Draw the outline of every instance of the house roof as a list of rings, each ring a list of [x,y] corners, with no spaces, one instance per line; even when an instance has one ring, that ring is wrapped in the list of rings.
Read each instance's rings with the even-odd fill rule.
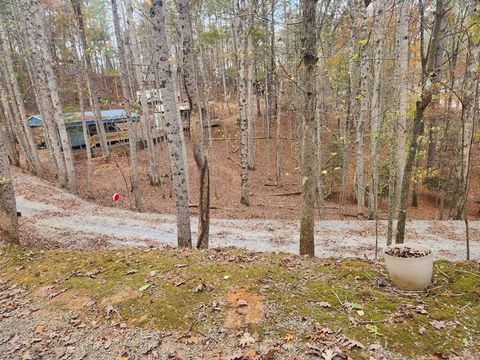
[[[109,124],[127,122],[128,118],[124,109],[114,109],[110,110],[101,110],[102,122],[105,124]],[[75,113],[69,113],[63,114],[67,127],[78,127],[82,126],[82,115],[79,111]],[[43,126],[43,121],[40,115],[33,115],[28,119],[29,127],[36,127]],[[94,112],[90,111],[85,111],[85,118],[87,125],[95,125]],[[139,120],[139,115],[132,112],[131,114],[131,118],[134,122]]]

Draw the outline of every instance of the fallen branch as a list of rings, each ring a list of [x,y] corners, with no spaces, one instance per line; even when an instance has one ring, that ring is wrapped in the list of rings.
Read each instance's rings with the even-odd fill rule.
[[[469,271],[463,270],[457,270],[460,272],[465,273],[478,277],[480,277],[480,274],[477,274]]]
[[[208,208],[216,210],[219,209],[223,209],[217,206],[212,205]],[[189,207],[192,208],[198,208],[199,206],[199,204],[189,204]]]
[[[65,292],[69,290],[69,288],[65,288],[63,289],[62,289],[57,292],[56,292],[49,294],[48,298],[51,299],[52,299]]]
[[[437,270],[449,280],[451,278],[439,268],[438,265],[435,265]]]
[[[300,210],[300,207],[293,207],[289,205],[276,204],[266,203],[259,203],[257,204],[251,204],[252,207],[256,206],[261,207],[269,207],[280,208],[284,208],[290,210]]]
[[[271,195],[272,196],[291,196],[300,195],[303,193],[300,191],[294,191],[296,192],[291,192],[275,194]]]
[[[214,137],[216,138],[212,138],[212,141],[239,141],[240,138],[239,137],[233,138],[227,138],[221,137],[223,138]],[[269,140],[269,138],[267,136],[257,136],[253,138],[257,140]],[[288,140],[297,140],[296,138],[288,137],[282,137],[283,139]]]
[[[279,185],[276,183],[266,183],[262,185],[265,185],[263,186],[270,187],[276,187]],[[284,182],[283,187],[292,186],[298,186],[298,183],[285,183]]]
[[[233,162],[241,167],[242,166],[240,162],[237,161],[229,156],[228,155],[227,159]]]

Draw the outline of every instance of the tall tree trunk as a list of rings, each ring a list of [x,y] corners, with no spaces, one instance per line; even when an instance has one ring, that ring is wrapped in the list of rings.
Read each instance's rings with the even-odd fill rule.
[[[219,49],[220,47],[220,55],[221,71],[222,79],[223,95],[224,105],[228,113],[229,116],[231,114],[228,102],[228,96],[226,78],[226,68],[224,50],[224,48],[223,37],[220,42]]]
[[[82,9],[81,8],[81,0],[71,0],[72,5],[75,15],[78,27],[80,38],[82,45],[84,58],[86,66],[87,85],[91,104],[93,108],[94,118],[95,123],[98,135],[99,135],[101,150],[103,156],[109,157],[108,143],[107,142],[105,127],[103,122],[97,95],[96,87],[93,80],[93,68],[91,56],[91,51],[88,45],[85,32]],[[115,84],[115,90],[117,87]],[[118,101],[118,94],[117,99]]]
[[[370,131],[370,156],[371,176],[369,196],[368,219],[375,219],[377,210],[376,206],[378,191],[378,163],[379,143],[381,127],[383,120],[383,115],[381,109],[381,93],[382,81],[381,83],[384,52],[384,34],[388,24],[388,15],[384,10],[384,4],[377,2],[373,2],[375,15],[374,44],[374,68],[373,91],[371,106]]]
[[[129,81],[128,75],[129,73],[127,65],[125,47],[120,28],[117,3],[116,0],[111,0],[114,26],[114,30],[116,38],[117,46],[119,52],[120,74],[122,89],[124,100],[124,107],[126,112],[129,138],[130,162],[130,174],[132,189],[135,201],[135,206],[137,210],[142,211],[143,207],[138,173],[137,154],[137,148],[136,133],[131,116],[131,110],[132,92]]]
[[[397,18],[396,41],[396,63],[395,65],[398,78],[398,85],[399,111],[398,123],[396,132],[397,152],[396,188],[395,192],[396,204],[399,204],[407,151],[407,146],[406,142],[407,134],[407,111],[408,105],[407,100],[408,68],[409,51],[408,53],[409,35],[408,31],[409,23],[409,14],[410,0],[402,0],[398,5]]]
[[[10,53],[10,48],[7,35],[5,31],[4,24],[0,24],[0,41],[2,45],[3,58],[6,66],[5,68],[8,85],[11,90],[11,99],[14,103],[12,104],[18,111],[17,115],[20,127],[23,127],[22,131],[25,136],[25,147],[24,149],[31,165],[32,165],[32,171],[39,176],[43,176],[43,171],[42,167],[28,122],[28,121],[19,85],[15,75],[12,59]]]
[[[303,55],[304,73],[303,78],[304,106],[302,114],[302,146],[301,150],[302,156],[301,168],[302,178],[302,203],[300,229],[300,254],[314,256],[315,251],[314,236],[314,210],[317,169],[316,166],[316,150],[315,139],[316,135],[315,126],[316,88],[316,66],[318,59],[316,49],[317,45],[316,22],[316,0],[302,0],[301,4],[304,34],[303,43]]]
[[[13,244],[19,244],[18,222],[15,198],[7,154],[7,150],[5,146],[5,140],[3,139],[3,135],[0,131],[0,243],[5,242]]]
[[[0,95],[2,106],[6,119],[11,122],[11,127],[15,135],[15,138],[18,142],[23,153],[28,167],[33,168],[32,159],[29,155],[30,148],[27,142],[25,133],[22,125],[18,119],[18,113],[14,116],[14,110],[10,107],[11,103],[13,105],[14,101],[11,101],[11,97],[6,93],[10,92],[3,86],[6,82],[0,80]]]
[[[322,88],[321,85],[321,81],[324,80],[317,76],[316,81],[316,90],[317,98],[316,96],[315,115],[315,125],[316,133],[315,140],[317,145],[316,145],[317,179],[316,191],[320,218],[324,217],[325,200],[322,169],[323,165],[322,137],[322,128],[321,124],[322,114],[323,109],[322,108],[323,103],[320,100],[320,96]]]
[[[435,92],[437,83],[437,79],[435,70],[442,64],[435,64],[438,43],[441,36],[443,36],[442,31],[442,25],[444,14],[444,0],[437,0],[436,4],[435,17],[431,40],[426,62],[425,71],[422,77],[424,80],[422,86],[421,97],[416,103],[416,108],[413,123],[412,133],[410,139],[408,152],[403,175],[397,224],[396,243],[404,243],[405,229],[407,213],[407,204],[411,178],[413,167],[418,146],[418,139],[423,129],[423,119],[425,110],[430,103]]]
[[[271,136],[271,130],[273,118],[276,114],[276,110],[275,108],[276,104],[275,83],[275,8],[276,0],[271,0],[270,5],[270,16],[269,23],[270,27],[268,31],[269,31],[269,54],[267,70],[266,77],[266,83],[267,91],[266,95],[267,103],[266,109],[267,125],[267,136],[270,140]],[[266,14],[268,10],[265,7],[264,11]],[[268,6],[267,2],[265,2],[265,6]],[[267,24],[268,26],[268,19]]]
[[[254,170],[256,165],[255,164],[255,152],[254,135],[255,131],[254,127],[255,123],[255,119],[253,115],[253,86],[254,64],[253,30],[254,16],[256,9],[255,4],[252,4],[252,8],[250,10],[251,14],[248,18],[248,25],[247,32],[248,30],[247,41],[247,52],[248,56],[247,67],[247,110],[248,132],[248,166],[250,170]]]
[[[92,189],[92,154],[90,141],[90,137],[86,121],[85,115],[84,94],[83,89],[82,76],[85,77],[85,70],[82,62],[79,55],[77,46],[80,46],[80,42],[75,39],[73,33],[72,35],[74,51],[74,62],[76,70],[76,84],[78,96],[79,108],[81,116],[82,128],[86,150],[87,160],[87,194],[90,194]]]
[[[255,52],[254,57],[254,72],[255,86],[254,86],[256,98],[256,114],[257,119],[262,117],[261,106],[260,94],[261,94],[258,76],[258,68],[257,55]]]
[[[188,171],[184,148],[180,116],[177,100],[175,94],[175,90],[176,86],[170,62],[170,55],[169,44],[167,40],[167,31],[164,0],[153,0],[150,12],[155,34],[155,67],[159,70],[160,85],[164,108],[165,130],[166,128],[168,147],[170,156],[171,172],[176,201],[178,246],[191,247],[191,234],[190,219],[188,203]]]
[[[61,145],[58,131],[53,119],[53,107],[47,86],[47,82],[43,64],[42,65],[41,41],[36,40],[35,36],[40,36],[39,32],[34,30],[33,20],[27,19],[24,13],[19,10],[18,15],[19,30],[24,41],[24,52],[27,66],[31,82],[34,89],[37,104],[43,123],[45,140],[49,154],[49,162],[53,165],[53,169],[58,179],[61,186],[66,187],[67,183],[67,173],[65,159],[62,153]]]
[[[67,184],[68,188],[71,192],[76,193],[77,191],[77,182],[74,164],[74,158],[66,128],[65,121],[63,117],[61,104],[58,92],[58,87],[55,74],[52,67],[53,61],[48,45],[48,40],[46,36],[43,21],[40,17],[40,14],[43,13],[42,7],[37,0],[30,0],[30,8],[35,12],[30,18],[36,28],[36,38],[40,45],[42,53],[42,62],[45,72],[47,83],[48,92],[51,99],[52,107],[55,123],[57,127],[62,147],[62,151],[65,162],[68,183]]]
[[[467,48],[468,53],[467,57],[462,90],[462,117],[461,115],[462,124],[461,133],[458,140],[459,160],[460,166],[458,166],[455,176],[456,180],[456,184],[455,193],[453,197],[453,202],[450,213],[450,217],[455,220],[461,220],[465,211],[467,200],[468,179],[467,176],[470,168],[471,152],[471,148],[473,140],[475,125],[479,118],[479,84],[478,65],[480,62],[480,39],[470,36]],[[475,15],[474,11],[471,12]]]
[[[7,124],[7,120],[2,121],[4,122],[0,121],[0,139],[3,139],[5,150],[9,160],[9,163],[18,167],[20,165],[20,161],[17,153],[15,149],[15,145],[8,133]]]
[[[183,58],[183,66],[185,82],[188,92],[193,98],[196,110],[196,114],[192,113],[191,130],[191,138],[194,158],[196,163],[199,174],[199,214],[198,231],[197,248],[208,248],[209,242],[210,204],[210,185],[208,164],[204,149],[204,121],[198,85],[197,75],[195,69],[195,58],[193,50],[193,41],[192,26],[189,7],[188,0],[177,0],[177,7],[179,15],[181,39]]]
[[[25,20],[25,16],[24,12],[20,11],[18,7],[12,6],[12,14],[18,25],[16,29],[18,33],[17,37],[18,47],[23,56],[39,111],[41,117],[43,121],[43,127],[44,139],[48,154],[48,159],[54,173],[58,176],[58,166],[50,138],[48,134],[49,125],[48,121],[52,121],[49,113],[50,108],[44,104],[47,103],[49,98],[46,88],[44,80],[40,81],[36,69],[40,72],[42,68],[36,61],[40,62],[40,55],[34,55],[35,51],[38,51],[32,41],[32,22]],[[58,151],[58,158],[63,160],[63,155]],[[55,132],[58,140],[58,131]],[[66,172],[64,165],[64,173]]]
[[[358,73],[356,64],[354,60],[356,52],[357,37],[356,22],[357,24],[354,4],[350,1],[350,27],[351,29],[349,39],[349,56],[348,67],[349,79],[347,101],[347,112],[342,131],[342,143],[343,147],[342,166],[342,172],[341,189],[340,202],[343,207],[343,213],[346,209],[347,195],[347,184],[349,176],[349,158],[350,136],[350,130],[356,122],[356,115],[358,111],[357,101],[358,97],[358,83],[356,75]]]
[[[161,184],[161,179],[152,133],[152,126],[145,88],[144,76],[143,74],[142,65],[134,64],[134,72],[140,91],[140,99],[143,118],[142,124],[147,143],[148,165],[148,173],[150,181],[150,184],[156,186]],[[132,55],[136,62],[141,61],[141,56],[138,44],[137,31],[134,21],[133,14],[134,11],[131,0],[126,0],[127,8],[127,23],[130,39],[129,43]]]
[[[359,94],[360,100],[360,115],[357,120],[356,133],[356,184],[357,206],[357,216],[362,219],[365,215],[365,195],[366,193],[364,175],[364,147],[365,123],[369,117],[369,96],[368,79],[370,71],[370,67],[368,57],[368,44],[369,42],[367,28],[367,15],[363,0],[355,0],[357,19],[358,23],[357,28],[360,33],[360,90]]]
[[[247,102],[247,85],[246,81],[247,75],[246,63],[247,39],[246,25],[247,19],[247,15],[246,0],[234,0],[234,8],[236,16],[234,20],[235,37],[237,42],[238,56],[238,93],[240,117],[241,139],[241,204],[249,207],[248,167],[248,125]]]
[[[276,136],[276,183],[277,187],[283,187],[284,183],[284,139],[282,133],[281,114],[281,103],[283,95],[283,81],[280,81],[279,90],[279,104],[278,104],[276,124],[277,129]]]
[[[34,65],[39,58],[39,56],[34,55],[36,46],[32,44],[29,34],[32,33],[27,30],[23,30],[19,25],[19,29],[22,33],[22,37],[29,40],[30,44],[24,43],[21,45],[25,49],[24,54],[29,76],[33,88],[36,101],[43,123],[44,138],[48,153],[49,164],[50,164],[54,173],[60,178],[58,161],[61,161],[63,166],[63,173],[65,177],[66,172],[63,154],[62,156],[58,138],[58,132],[55,126],[52,125],[52,116],[50,107],[46,105],[49,99],[48,93],[45,86],[46,81],[44,79],[39,79],[39,72],[41,72],[42,66],[38,65]],[[51,129],[54,129],[54,141],[51,140],[52,134]],[[22,24],[29,24],[31,23],[23,20]],[[55,149],[53,145],[56,145]]]

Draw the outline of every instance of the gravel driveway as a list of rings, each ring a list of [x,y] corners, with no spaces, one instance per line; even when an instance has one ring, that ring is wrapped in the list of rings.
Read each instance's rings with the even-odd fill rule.
[[[87,249],[176,245],[176,231],[175,216],[166,214],[141,213],[110,207],[103,207],[86,201],[31,175],[14,171],[14,181],[18,211],[23,212],[20,221],[24,244]],[[284,252],[297,253],[298,249],[299,225],[298,221],[267,220],[211,219],[211,247],[221,247],[234,246],[256,251]],[[375,239],[375,221],[339,220],[316,221],[315,243],[317,257],[374,257]],[[464,260],[466,256],[465,241],[465,225],[463,221],[440,221],[414,220],[407,223],[406,239],[410,243],[419,243],[431,246],[437,259]],[[480,221],[470,221],[471,259],[480,260]],[[386,243],[386,221],[379,221],[379,245]],[[192,217],[192,226],[194,238],[196,238],[197,218]]]

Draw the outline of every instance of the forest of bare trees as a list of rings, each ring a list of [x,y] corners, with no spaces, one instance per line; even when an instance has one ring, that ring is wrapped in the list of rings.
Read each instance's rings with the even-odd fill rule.
[[[480,0],[0,0],[0,359],[34,360],[163,359],[235,360],[480,359]]]
[[[283,0],[185,1],[79,0],[61,1],[15,0],[1,3],[1,123],[2,149],[11,164],[51,180],[73,193],[95,193],[96,162],[99,157],[112,164],[123,154],[129,162],[122,174],[132,202],[128,206],[144,212],[150,188],[161,188],[165,200],[165,185],[175,202],[179,246],[192,247],[191,213],[193,208],[199,216],[196,247],[208,248],[211,211],[219,198],[218,187],[223,181],[223,157],[238,174],[238,181],[227,187],[239,200],[228,206],[246,210],[258,206],[253,195],[262,191],[252,179],[273,174],[271,186],[285,193],[286,205],[291,198],[286,187],[286,175],[301,195],[295,218],[300,220],[300,253],[314,255],[314,218],[355,216],[360,219],[389,219],[387,244],[404,242],[406,218],[422,202],[428,202],[432,218],[466,220],[478,205],[478,134],[476,128],[479,112],[480,19],[477,1],[425,0],[416,1],[304,0],[299,3]],[[128,147],[117,153],[101,111],[114,108],[125,110]],[[68,115],[75,111],[82,124],[83,147],[73,149]],[[42,147],[29,121],[29,116],[37,114],[42,120]],[[7,166],[2,165],[3,191],[11,191]],[[167,176],[163,175],[159,163],[166,160],[170,164]],[[189,109],[187,124],[180,114],[186,103]],[[268,169],[257,165],[266,156]],[[195,168],[189,169],[189,156],[194,158]],[[220,124],[220,131],[213,127],[216,120]],[[228,148],[235,141],[234,151]]]

